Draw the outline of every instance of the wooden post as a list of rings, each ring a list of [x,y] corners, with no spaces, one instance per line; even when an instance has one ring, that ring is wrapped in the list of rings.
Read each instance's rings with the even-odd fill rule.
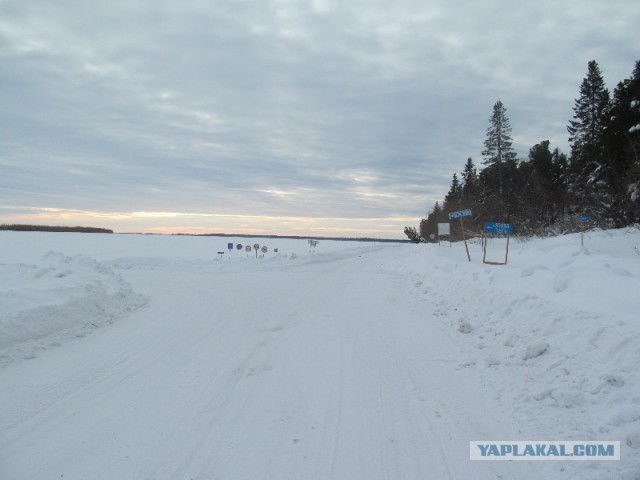
[[[508,261],[509,243],[510,236],[507,236],[506,252],[505,255],[505,265],[506,265]]]
[[[487,242],[487,238],[485,235],[484,230],[483,228],[482,234],[481,243],[483,254],[483,263],[486,263],[486,250]]]
[[[463,217],[460,217],[460,221],[462,233],[463,238],[466,251],[469,263],[471,260],[469,251],[467,243],[466,238],[463,221]]]

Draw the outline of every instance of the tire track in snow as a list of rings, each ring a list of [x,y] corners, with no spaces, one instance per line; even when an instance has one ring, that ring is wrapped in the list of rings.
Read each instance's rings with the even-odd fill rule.
[[[440,359],[453,361],[454,349],[446,342],[447,332],[421,318],[422,304],[405,305],[393,290],[408,288],[415,279],[396,269],[393,247],[370,254],[342,255],[329,264],[319,261],[270,268],[266,262],[253,271],[247,262],[237,272],[200,272],[187,265],[183,271],[173,262],[169,271],[158,268],[127,273],[128,281],[151,298],[148,309],[134,315],[127,325],[118,325],[85,339],[78,351],[62,350],[54,356],[64,357],[68,365],[82,357],[86,364],[76,366],[68,377],[84,379],[82,384],[66,384],[66,394],[39,414],[27,428],[19,426],[12,433],[22,437],[20,448],[6,452],[33,458],[44,452],[34,466],[14,464],[15,469],[37,474],[57,472],[67,478],[232,478],[381,479],[412,478],[499,478],[492,469],[468,465],[468,441],[476,430],[464,422],[488,409],[474,397],[474,385],[451,388],[450,381],[471,380]],[[472,412],[456,420],[456,410]],[[448,398],[453,390],[460,397],[456,400]],[[57,438],[57,446],[51,447],[50,438]],[[24,370],[37,368],[37,360]],[[83,443],[90,437],[101,441]]]

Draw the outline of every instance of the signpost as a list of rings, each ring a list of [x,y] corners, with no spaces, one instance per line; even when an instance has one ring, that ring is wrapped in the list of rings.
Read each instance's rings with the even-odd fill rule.
[[[471,260],[469,251],[466,239],[466,235],[465,233],[463,219],[466,217],[471,217],[473,212],[469,209],[465,210],[454,212],[449,213],[450,220],[459,219],[461,227],[462,235],[467,255],[469,263]]]
[[[492,222],[485,222],[484,227],[484,233],[490,233],[502,235],[512,235],[512,226],[511,224]]]
[[[452,221],[453,220],[461,218],[468,217],[472,216],[472,211],[468,209],[466,210],[465,210],[454,212],[449,213],[449,217]]]
[[[589,220],[589,216],[586,214],[580,215],[580,219],[582,223],[581,236],[581,246],[584,247],[584,233],[586,225]]]
[[[493,222],[485,222],[484,224],[482,240],[483,252],[483,263],[494,265],[506,265],[508,261],[509,241],[510,236],[512,233],[512,224]],[[506,235],[507,237],[505,256],[505,262],[498,262],[486,261],[486,255],[488,240],[487,234],[494,235]]]
[[[448,236],[450,245],[451,245],[450,227],[450,223],[439,223],[437,224],[438,228],[438,243],[440,243],[440,238],[444,236]]]

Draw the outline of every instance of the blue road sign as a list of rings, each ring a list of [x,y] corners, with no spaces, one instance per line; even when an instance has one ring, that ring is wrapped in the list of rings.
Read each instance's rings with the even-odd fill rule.
[[[583,215],[581,215],[580,220],[583,222],[588,222],[589,220],[589,216],[585,214]]]
[[[468,209],[466,210],[454,212],[449,213],[449,216],[450,220],[454,220],[459,218],[468,217],[472,216],[472,211]]]
[[[484,232],[487,233],[510,235],[512,234],[512,226],[511,224],[492,222],[484,222]]]
[[[228,249],[229,251],[233,250],[234,247],[233,243],[228,243]]]

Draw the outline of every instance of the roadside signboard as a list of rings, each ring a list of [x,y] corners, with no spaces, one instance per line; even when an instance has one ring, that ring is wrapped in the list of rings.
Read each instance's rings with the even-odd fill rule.
[[[581,214],[580,220],[583,222],[588,222],[589,220],[589,216],[585,214],[583,214],[582,216]]]
[[[507,223],[491,222],[485,222],[482,234],[483,260],[483,263],[493,265],[506,265],[508,261],[509,243],[510,236],[512,233],[512,225]],[[488,235],[505,235],[507,236],[504,262],[490,261],[486,260],[488,245]]]
[[[238,243],[236,246],[237,250],[239,250],[239,251],[243,249],[244,248],[242,244]]]
[[[262,246],[261,250],[263,254],[266,254],[268,251],[268,247],[266,246]]]
[[[484,222],[484,232],[487,233],[506,235],[512,235],[512,225],[510,224],[494,222]]]
[[[441,238],[441,237],[445,236],[449,238],[450,248],[451,246],[450,224],[450,223],[446,222],[448,223],[439,223],[437,224],[438,230],[438,244],[440,244]]]
[[[232,251],[234,247],[233,243],[228,243],[228,250],[231,251]]]
[[[454,212],[449,213],[449,216],[450,220],[454,220],[466,217],[470,217],[472,216],[472,212],[470,209],[466,209],[468,210],[465,210]]]
[[[448,223],[438,223],[438,235],[441,236],[446,236],[450,235],[450,224]]]
[[[466,239],[466,234],[465,232],[463,219],[467,217],[471,217],[473,212],[469,209],[465,209],[467,210],[463,210],[449,213],[450,220],[454,220],[459,219],[460,221],[460,225],[463,239],[469,263],[471,261],[470,255]]]

